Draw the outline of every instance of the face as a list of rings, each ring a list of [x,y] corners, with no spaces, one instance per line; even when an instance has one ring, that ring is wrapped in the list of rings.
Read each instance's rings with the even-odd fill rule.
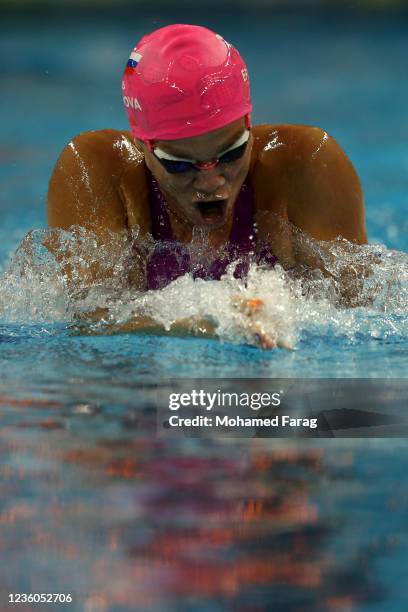
[[[249,169],[251,151],[253,139],[251,134],[243,157],[229,163],[221,163],[210,169],[201,170],[195,168],[179,174],[170,174],[144,143],[140,143],[144,148],[146,164],[156,179],[173,213],[186,224],[206,228],[210,230],[222,227],[232,216],[233,205]],[[157,140],[153,145],[170,155],[199,162],[208,162],[216,158],[234,144],[245,131],[245,120],[242,118],[222,128],[196,137],[174,140]]]

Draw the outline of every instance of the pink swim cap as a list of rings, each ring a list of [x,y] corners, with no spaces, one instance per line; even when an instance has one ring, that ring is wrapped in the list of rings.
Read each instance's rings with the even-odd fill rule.
[[[123,99],[132,133],[141,140],[170,140],[196,136],[222,127],[244,116],[248,117],[252,109],[251,103],[248,72],[245,64],[237,50],[219,35],[204,27],[182,24],[177,24],[161,28],[143,37],[131,53],[122,80]]]

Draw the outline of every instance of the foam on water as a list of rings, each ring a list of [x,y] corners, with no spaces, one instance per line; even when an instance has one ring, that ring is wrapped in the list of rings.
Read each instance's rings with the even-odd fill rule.
[[[88,333],[109,333],[127,324],[136,316],[149,316],[168,330],[175,321],[187,318],[197,323],[204,319],[213,323],[220,338],[228,342],[256,344],[254,334],[249,331],[247,314],[237,304],[252,298],[261,298],[265,305],[256,316],[260,325],[277,343],[293,348],[305,330],[324,336],[328,334],[353,341],[366,337],[382,339],[398,336],[406,338],[408,334],[408,255],[379,245],[355,245],[341,239],[328,243],[319,242],[299,233],[297,239],[302,248],[306,246],[324,265],[330,277],[317,270],[296,269],[286,273],[279,265],[272,270],[251,264],[246,280],[233,278],[234,263],[220,281],[194,280],[190,274],[180,277],[162,290],[144,292],[130,287],[136,271],[142,275],[141,254],[147,255],[154,247],[154,240],[137,241],[137,235],[113,234],[102,245],[95,235],[78,228],[70,232],[55,230],[36,230],[29,233],[16,251],[0,280],[0,317],[3,323],[38,324],[64,323],[68,326],[83,321],[90,320],[80,328]],[[203,257],[203,245],[192,245],[192,259]]]

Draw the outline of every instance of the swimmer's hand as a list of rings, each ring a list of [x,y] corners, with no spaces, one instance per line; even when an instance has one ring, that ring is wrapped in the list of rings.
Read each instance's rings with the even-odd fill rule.
[[[278,347],[292,350],[290,346],[278,339],[275,331],[268,331],[262,321],[265,305],[262,299],[258,298],[244,298],[241,296],[234,296],[232,303],[235,308],[244,315],[244,323],[245,329],[248,333],[250,338],[257,345],[266,350],[270,350]]]

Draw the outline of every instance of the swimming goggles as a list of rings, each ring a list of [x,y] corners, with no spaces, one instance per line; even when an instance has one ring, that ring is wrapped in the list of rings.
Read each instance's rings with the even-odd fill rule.
[[[249,140],[250,132],[247,128],[236,142],[213,160],[208,162],[198,162],[194,160],[174,156],[159,148],[151,147],[151,150],[154,155],[168,172],[174,174],[187,172],[194,169],[207,170],[214,168],[219,164],[225,164],[233,162],[243,157]]]

